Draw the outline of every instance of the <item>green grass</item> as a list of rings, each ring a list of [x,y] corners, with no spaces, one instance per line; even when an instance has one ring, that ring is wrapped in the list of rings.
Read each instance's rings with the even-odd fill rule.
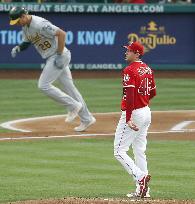
[[[131,177],[124,171],[119,163],[113,158],[113,138],[101,139],[71,139],[22,142],[8,142],[0,143],[0,167],[1,171],[0,202],[20,200],[52,198],[61,198],[69,196],[91,198],[95,197],[112,198],[125,198],[125,193],[134,190],[134,184]],[[151,192],[154,199],[160,198],[165,199],[195,199],[194,189],[195,185],[193,181],[195,178],[195,167],[193,151],[194,151],[194,143],[186,141],[185,142],[167,141],[150,141],[148,145],[149,172],[153,175],[151,183]]]
[[[128,191],[134,190],[133,181],[122,168],[120,164],[113,158],[113,138],[99,139],[92,138],[84,139],[77,139],[72,139],[46,140],[30,141],[26,142],[22,141],[15,142],[13,141],[0,143],[0,202],[34,199],[55,198],[61,198],[69,196],[82,197],[108,197],[123,198]],[[195,190],[195,171],[194,154],[195,142],[191,141],[149,141],[147,155],[148,153],[149,168],[152,175],[151,190],[152,196],[156,199],[195,199],[194,188]],[[42,94],[37,88],[37,80],[0,80],[0,123],[10,120],[37,116],[63,114],[66,112],[64,108]],[[91,112],[118,112],[120,108],[121,88],[120,79],[89,79],[85,80],[76,80],[76,84],[86,101]],[[194,90],[195,84],[195,80],[191,79],[156,79],[158,96],[153,100],[151,106],[152,110],[194,109],[195,94]],[[0,128],[0,132],[6,132],[6,130]]]

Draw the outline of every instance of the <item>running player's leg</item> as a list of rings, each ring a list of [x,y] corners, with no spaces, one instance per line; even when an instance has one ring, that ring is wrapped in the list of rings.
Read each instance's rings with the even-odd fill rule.
[[[130,146],[133,142],[136,137],[136,133],[134,130],[130,129],[126,123],[126,113],[124,112],[123,111],[117,127],[115,135],[114,146],[114,155],[116,159],[120,162],[127,172],[131,175],[133,175],[134,179],[138,181],[139,180],[144,176],[144,173],[137,167],[132,159],[128,156],[127,151],[128,151]]]
[[[38,84],[38,88],[45,94],[51,98],[64,106],[70,111],[74,110],[78,105],[78,102],[68,95],[66,94],[58,88],[53,85],[52,83],[62,74],[63,70],[58,68],[54,66],[54,62],[55,56],[53,56],[48,59],[44,68],[39,79]]]
[[[86,104],[82,96],[76,87],[73,82],[72,76],[70,71],[69,66],[66,66],[63,70],[62,74],[59,77],[59,82],[63,85],[62,88],[64,92],[73,98],[77,101],[81,103],[82,103],[82,108],[79,112],[78,114],[81,119],[81,122],[87,122],[91,120],[92,116],[88,109]]]

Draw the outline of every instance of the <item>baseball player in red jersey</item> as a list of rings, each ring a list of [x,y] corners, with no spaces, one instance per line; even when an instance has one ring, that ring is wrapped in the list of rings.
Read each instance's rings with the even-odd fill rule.
[[[149,106],[149,100],[156,95],[156,84],[155,86],[153,71],[145,63],[140,60],[144,53],[144,47],[138,42],[134,42],[129,45],[124,47],[126,48],[125,59],[130,64],[122,70],[123,86],[123,95],[121,103],[121,109],[122,113],[116,130],[114,144],[114,154],[115,158],[119,161],[128,173],[133,176],[136,184],[136,191],[132,193],[127,194],[128,197],[137,197],[146,198],[150,197],[148,184],[151,178],[151,177],[148,173],[147,162],[145,153],[147,141],[147,132],[151,122],[151,114]],[[130,158],[127,153],[131,145],[132,147],[135,161]]]

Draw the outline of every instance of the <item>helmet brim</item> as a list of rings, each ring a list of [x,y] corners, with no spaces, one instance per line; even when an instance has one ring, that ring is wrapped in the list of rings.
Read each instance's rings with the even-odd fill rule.
[[[10,20],[10,25],[14,25],[17,24],[20,19],[21,18],[18,18],[14,20]]]

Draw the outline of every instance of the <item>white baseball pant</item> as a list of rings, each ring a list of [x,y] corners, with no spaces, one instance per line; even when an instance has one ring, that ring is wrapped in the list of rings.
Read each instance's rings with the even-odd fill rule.
[[[63,68],[64,69],[60,69],[55,66],[54,62],[56,55],[53,55],[47,59],[46,64],[43,70],[39,79],[38,86],[39,89],[45,94],[68,109],[68,111],[72,111],[78,106],[78,102],[82,103],[82,108],[80,112],[78,114],[81,120],[81,122],[86,122],[90,121],[92,116],[87,107],[81,95],[75,86],[73,82],[72,76],[70,70],[69,65],[71,58],[71,54],[69,50],[65,50],[64,53],[66,57],[66,62]],[[58,80],[62,85],[62,90],[61,90],[53,85],[54,80],[55,81]]]
[[[133,175],[133,177],[136,182],[141,179],[144,175],[148,174],[147,162],[145,153],[146,149],[147,141],[147,132],[151,122],[151,113],[150,108],[147,106],[142,108],[134,110],[132,113],[132,119],[139,129],[139,131],[135,131],[130,128],[126,123],[126,113],[127,112],[123,111],[122,112],[118,125],[116,129],[114,144],[114,155],[116,159],[120,162],[127,172],[131,175]],[[132,146],[134,155],[135,162],[128,156],[127,151],[128,151],[130,146]]]

